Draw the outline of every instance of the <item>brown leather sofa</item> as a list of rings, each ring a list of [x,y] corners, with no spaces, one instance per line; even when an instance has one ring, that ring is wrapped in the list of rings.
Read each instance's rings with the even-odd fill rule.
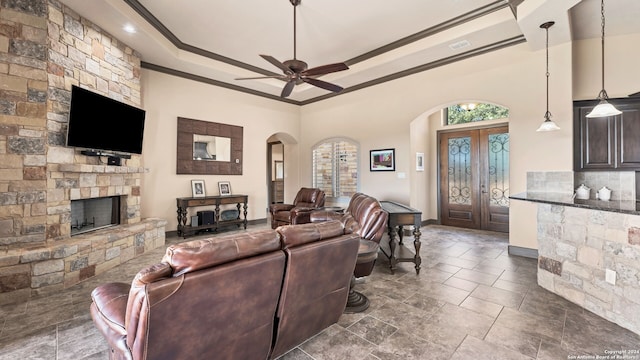
[[[306,188],[302,187],[298,192],[292,204],[271,204],[270,208],[271,218],[271,225],[272,229],[275,229],[279,226],[292,224],[304,224],[310,222],[310,215],[312,211],[324,206],[325,200],[325,192],[317,188]]]
[[[343,213],[339,213],[332,211],[317,210],[312,212],[309,219],[314,223],[330,220],[338,220],[342,222],[345,227],[346,231],[358,234],[362,239],[379,243],[385,232],[388,219],[388,215],[382,208],[377,199],[368,195],[361,193],[356,193],[352,197],[347,208]],[[375,262],[375,258],[370,261],[359,262],[354,272],[356,277],[368,276],[372,272]]]
[[[140,270],[131,284],[115,283],[101,285],[92,292],[91,314],[95,324],[106,338],[111,348],[111,359],[275,359],[338,320],[345,307],[351,277],[357,256],[359,240],[358,234],[346,234],[343,224],[337,221],[323,223],[281,227],[276,230],[267,230],[195,240],[170,246],[161,262]]]

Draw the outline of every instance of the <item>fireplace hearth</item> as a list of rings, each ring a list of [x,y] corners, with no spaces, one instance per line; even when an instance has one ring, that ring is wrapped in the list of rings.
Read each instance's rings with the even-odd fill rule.
[[[121,224],[120,211],[121,196],[112,196],[106,197],[72,200],[71,203],[71,236]]]

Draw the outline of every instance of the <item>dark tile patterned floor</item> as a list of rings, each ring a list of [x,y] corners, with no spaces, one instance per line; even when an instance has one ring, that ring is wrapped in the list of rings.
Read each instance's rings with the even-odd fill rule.
[[[363,313],[343,315],[339,322],[283,356],[280,360],[395,359],[562,359],[576,358],[595,359],[597,355],[606,356],[608,351],[622,350],[626,352],[626,359],[640,359],[633,351],[640,349],[640,336],[607,321],[537,286],[536,281],[536,260],[507,255],[507,234],[459,229],[440,226],[422,227],[422,270],[417,276],[412,263],[401,263],[395,274],[391,274],[384,257],[380,257],[372,276],[358,280],[357,290],[369,296],[371,307]],[[89,313],[90,291],[99,284],[111,281],[129,282],[142,267],[160,260],[165,249],[157,249],[103,274],[53,295],[18,304],[0,306],[0,359],[108,359],[107,343],[93,325]],[[178,238],[168,238],[167,243],[184,241]]]

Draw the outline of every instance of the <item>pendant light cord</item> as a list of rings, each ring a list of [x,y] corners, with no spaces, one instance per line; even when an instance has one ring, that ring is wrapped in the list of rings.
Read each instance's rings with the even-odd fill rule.
[[[605,88],[605,25],[604,4],[604,0],[601,0],[601,51],[602,49],[601,56],[601,75],[602,89],[598,97],[600,100],[604,100],[608,98]]]
[[[549,110],[549,75],[550,77],[549,68],[549,27],[552,25],[549,25],[545,27],[546,33],[546,112],[544,116],[545,120],[550,122],[551,114]]]

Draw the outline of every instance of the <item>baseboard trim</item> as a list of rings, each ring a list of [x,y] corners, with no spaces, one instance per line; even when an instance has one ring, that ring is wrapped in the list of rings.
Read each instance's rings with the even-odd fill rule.
[[[538,257],[538,250],[536,249],[527,248],[510,245],[508,245],[508,254],[511,255],[525,257],[535,259],[539,258]]]

